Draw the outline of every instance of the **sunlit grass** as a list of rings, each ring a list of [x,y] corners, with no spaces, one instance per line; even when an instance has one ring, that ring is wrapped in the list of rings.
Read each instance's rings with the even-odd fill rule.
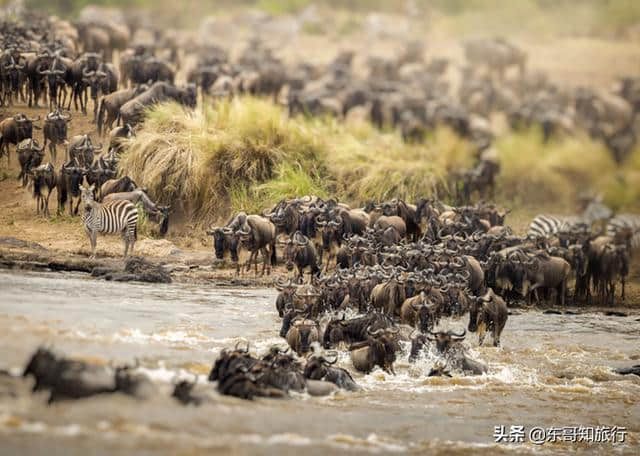
[[[455,194],[453,176],[474,165],[472,147],[447,128],[439,127],[428,135],[423,143],[406,144],[397,131],[380,131],[367,122],[344,122],[338,119],[297,117],[290,119],[282,108],[265,99],[240,97],[202,106],[189,114],[176,104],[163,104],[152,109],[121,161],[121,169],[159,198],[160,202],[178,206],[197,225],[227,218],[232,211],[260,212],[282,199],[310,194],[326,197],[333,196],[358,206],[370,200],[398,198],[414,201],[421,197],[435,196],[450,201]],[[571,204],[579,193],[586,191],[600,192],[614,208],[628,207],[639,199],[640,153],[637,149],[624,166],[618,168],[604,146],[581,136],[562,138],[543,144],[541,133],[535,128],[525,132],[508,134],[497,140],[495,146],[501,165],[497,197],[500,203]]]

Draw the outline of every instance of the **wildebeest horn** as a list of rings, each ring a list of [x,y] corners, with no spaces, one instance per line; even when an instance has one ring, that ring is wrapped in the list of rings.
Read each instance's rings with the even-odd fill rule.
[[[233,232],[233,230],[231,228],[227,227],[223,227],[222,230],[223,234],[232,234]]]
[[[463,329],[462,333],[461,334],[457,334],[452,331],[449,331],[450,336],[460,339],[464,338],[466,335],[466,329]]]
[[[247,228],[246,230],[240,229],[236,232],[242,235],[247,235],[251,233],[251,230],[247,223],[246,228]]]
[[[93,76],[91,75],[95,74],[95,71],[90,71],[86,68],[84,68],[82,74],[84,75],[82,76],[88,77]]]
[[[240,340],[235,345],[235,349],[236,351],[240,351],[246,353],[248,353],[249,349],[249,345],[250,345],[248,341],[244,341]],[[241,350],[238,348],[241,343],[245,343],[246,345],[245,349],[243,350]]]
[[[369,326],[368,326],[366,331],[367,333],[368,334],[375,337],[383,331],[382,329],[379,329],[375,331],[371,331],[371,327]]]
[[[391,328],[387,328],[383,331],[390,333],[391,334],[398,334],[400,331],[401,330],[397,327],[389,327]]]

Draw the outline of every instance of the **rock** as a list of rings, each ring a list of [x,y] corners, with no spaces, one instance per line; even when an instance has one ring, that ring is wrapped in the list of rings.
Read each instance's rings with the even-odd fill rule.
[[[27,248],[37,250],[47,251],[47,249],[41,245],[35,242],[26,241],[19,239],[11,237],[0,237],[0,244],[10,246],[8,247]]]
[[[621,375],[628,375],[633,374],[639,376],[640,376],[640,365],[634,365],[634,366],[627,368],[620,368],[614,369],[615,372]]]
[[[629,315],[625,313],[617,311],[607,311],[606,310],[605,315],[608,316],[626,317]]]
[[[95,267],[90,274],[95,277],[101,277],[107,280],[121,282],[136,281],[154,283],[172,283],[171,274],[164,270],[162,266],[154,264],[140,257],[130,257],[126,262],[124,270],[116,270],[104,267]]]

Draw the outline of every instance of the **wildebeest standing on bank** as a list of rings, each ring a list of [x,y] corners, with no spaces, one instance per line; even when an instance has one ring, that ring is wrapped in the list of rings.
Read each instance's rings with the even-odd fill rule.
[[[52,191],[56,186],[57,177],[53,166],[50,162],[46,164],[41,165],[31,170],[31,177],[33,181],[33,195],[36,200],[37,214],[41,214],[47,217],[49,216],[49,199]],[[46,198],[43,194],[43,187],[47,187],[47,193]]]
[[[81,197],[80,188],[87,170],[79,165],[76,160],[70,160],[62,165],[57,177],[57,197],[58,203],[57,214],[61,215],[63,210],[68,198],[69,200],[69,215],[77,215]],[[77,201],[74,209],[73,201],[75,197]]]
[[[57,108],[56,110],[47,114],[43,128],[44,140],[44,146],[46,147],[49,142],[49,150],[52,162],[55,164],[57,160],[57,146],[65,143],[67,139],[67,124],[71,119],[71,115],[63,115]],[[65,156],[65,160],[68,160],[68,156]]]
[[[40,146],[37,140],[31,139],[26,139],[20,142],[17,147],[19,161],[21,169],[18,179],[22,181],[22,186],[25,187],[27,183],[27,178],[32,169],[40,165],[44,157],[44,146]]]
[[[267,270],[269,275],[271,272],[271,266],[276,264],[276,229],[273,223],[266,218],[256,215],[248,215],[246,221],[234,234],[232,238],[230,247],[232,256],[232,261],[236,262],[236,273],[240,272],[245,263],[242,257],[243,251],[249,251],[250,255],[246,263],[246,270],[248,271],[252,261],[255,261],[255,273],[258,274],[257,257],[259,251],[262,256],[263,264],[261,275]]]
[[[17,145],[19,143],[23,140],[32,138],[33,132],[33,128],[39,129],[41,128],[32,124],[36,121],[40,119],[39,115],[35,118],[31,119],[22,114],[18,114],[0,121],[0,158],[4,152],[7,156],[7,164],[10,165],[10,159],[9,144]]]
[[[82,218],[83,224],[91,244],[91,258],[95,258],[97,234],[121,233],[124,244],[124,256],[128,257],[129,249],[133,250],[137,237],[137,230],[138,210],[131,202],[122,200],[109,202],[103,204],[97,203],[94,199],[94,185],[87,188],[81,185],[81,198],[83,205],[84,212]]]

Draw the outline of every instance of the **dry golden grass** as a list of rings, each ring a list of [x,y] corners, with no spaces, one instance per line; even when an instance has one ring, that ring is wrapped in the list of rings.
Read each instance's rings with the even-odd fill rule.
[[[446,128],[438,128],[420,144],[407,144],[396,131],[380,131],[367,122],[348,122],[326,118],[288,117],[283,109],[264,99],[241,97],[203,106],[188,114],[177,104],[164,104],[151,109],[148,118],[122,159],[120,167],[164,203],[179,204],[189,219],[199,225],[227,218],[230,212],[240,210],[259,212],[284,198],[313,194],[323,197],[332,196],[356,205],[372,200],[399,198],[414,201],[420,197],[435,195],[446,200],[455,196],[453,175],[473,165],[472,150],[468,143]],[[513,205],[570,207],[580,192],[589,191],[602,193],[607,203],[617,210],[637,204],[640,190],[640,153],[637,149],[624,166],[618,167],[604,146],[581,136],[560,138],[543,145],[540,131],[533,129],[526,132],[508,134],[498,139],[495,145],[502,168],[498,183],[498,203]]]

